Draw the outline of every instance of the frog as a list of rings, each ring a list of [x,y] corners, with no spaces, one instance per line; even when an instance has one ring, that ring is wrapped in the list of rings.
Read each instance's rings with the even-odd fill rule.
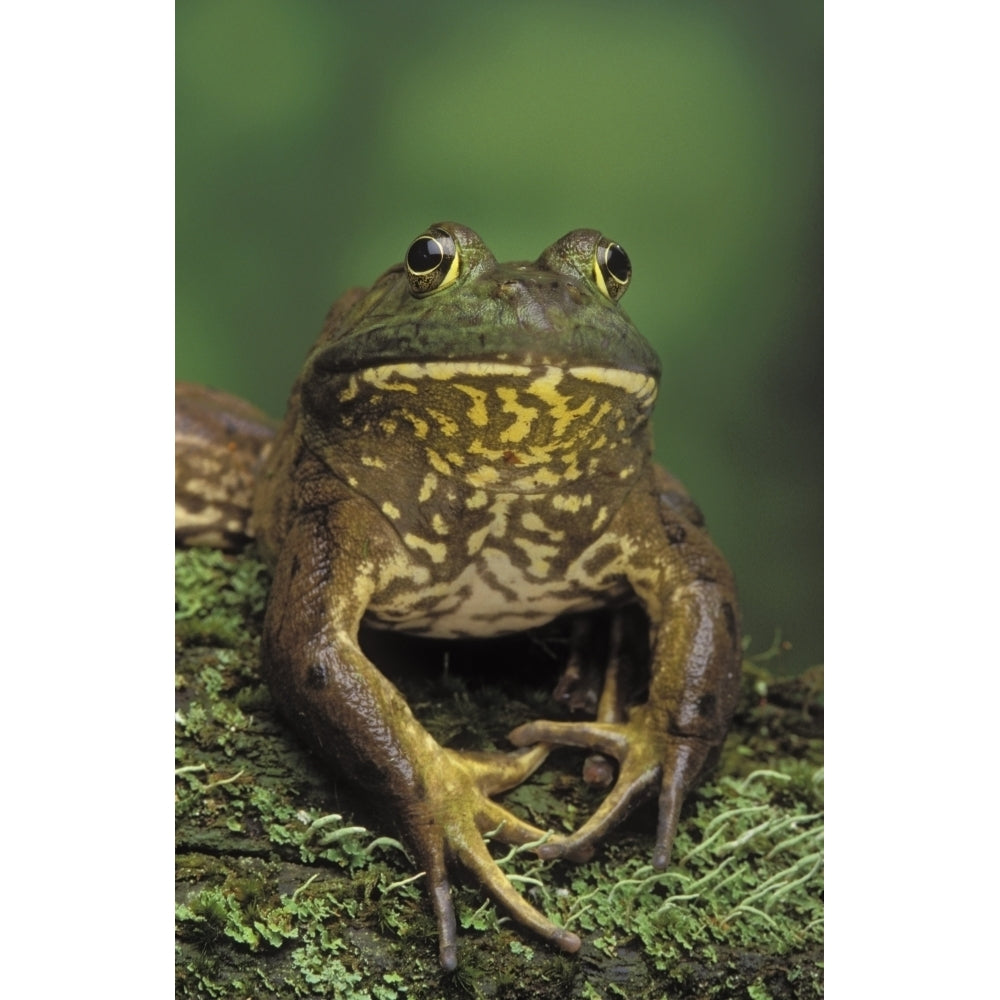
[[[253,537],[273,576],[262,629],[261,667],[273,697],[290,722],[332,769],[375,791],[421,866],[435,919],[441,968],[456,969],[458,944],[451,880],[462,871],[521,926],[568,954],[580,949],[581,939],[526,901],[498,866],[485,838],[529,848],[544,859],[587,860],[625,817],[646,800],[657,800],[653,867],[667,867],[684,797],[717,759],[741,689],[741,613],[732,573],[684,486],[653,459],[651,418],[661,375],[660,359],[620,305],[632,281],[632,263],[622,246],[595,229],[572,230],[531,261],[500,262],[473,229],[448,221],[429,226],[369,289],[353,289],[335,303],[292,389],[285,419],[272,437],[264,416],[242,411],[222,428],[231,440],[249,428],[243,474],[256,482],[244,526],[229,523],[219,538]],[[586,642],[587,621],[599,613],[612,616],[611,660],[617,662],[623,631],[644,630],[646,683],[640,698],[625,699],[616,667],[608,665],[593,718],[535,719],[509,733],[510,750],[468,752],[440,745],[420,723],[400,692],[361,648],[361,626],[439,640],[490,640],[567,620]],[[496,797],[526,781],[556,746],[588,751],[607,789],[594,813],[571,832],[544,830],[507,809]],[[216,398],[211,408],[213,434],[220,430]],[[210,532],[204,505],[197,530]]]

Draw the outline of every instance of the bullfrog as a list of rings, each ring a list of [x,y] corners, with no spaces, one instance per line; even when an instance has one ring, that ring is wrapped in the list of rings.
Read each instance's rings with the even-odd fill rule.
[[[456,923],[449,882],[458,867],[473,877],[517,922],[567,953],[580,948],[580,937],[550,920],[517,892],[491,856],[483,834],[508,844],[531,845],[544,858],[584,859],[644,799],[659,801],[653,865],[666,867],[684,796],[716,756],[734,710],[740,679],[740,616],[732,573],[706,533],[701,514],[680,483],[653,461],[650,421],[660,374],[660,361],[619,304],[632,279],[631,262],[621,245],[590,228],[571,231],[531,261],[500,263],[474,230],[446,221],[428,227],[368,290],[351,290],[334,305],[293,389],[285,418],[273,441],[263,419],[245,411],[220,419],[218,397],[208,400],[214,433],[250,441],[240,483],[245,490],[249,467],[256,482],[248,525],[274,574],[262,634],[262,669],[277,704],[328,764],[374,791],[398,824],[422,868],[438,928],[440,964],[452,970],[457,962]],[[481,639],[534,630],[559,617],[581,622],[610,608],[613,623],[639,622],[649,659],[645,695],[631,705],[621,696],[616,671],[609,665],[596,719],[530,721],[510,733],[511,752],[463,752],[438,744],[358,642],[361,624],[434,639]],[[607,763],[614,783],[593,815],[571,834],[546,832],[505,809],[494,797],[524,781],[556,746],[583,748]],[[206,539],[213,508],[230,517],[218,541],[237,535],[231,511],[219,503],[199,507],[196,537]]]

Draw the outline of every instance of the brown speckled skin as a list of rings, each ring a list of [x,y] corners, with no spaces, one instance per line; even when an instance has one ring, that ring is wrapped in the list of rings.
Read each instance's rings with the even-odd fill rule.
[[[249,514],[259,470],[275,434],[275,422],[251,404],[218,390],[189,383],[176,383],[175,395],[175,542],[182,546],[206,545],[227,550],[240,549],[250,539]]]
[[[526,779],[556,743],[592,749],[617,762],[618,779],[597,812],[571,836],[551,836],[537,851],[547,857],[587,858],[606,834],[641,801],[658,796],[659,818],[653,864],[666,866],[683,797],[714,757],[727,731],[739,688],[741,624],[732,574],[705,531],[700,513],[679,483],[652,462],[649,418],[660,368],[654,355],[595,272],[595,255],[610,245],[595,232],[581,229],[556,242],[533,263],[499,264],[474,232],[446,222],[428,232],[460,248],[455,284],[415,296],[404,267],[391,268],[369,291],[352,290],[335,305],[291,395],[288,413],[258,480],[252,527],[275,573],[263,633],[262,666],[277,703],[331,766],[377,792],[415,850],[437,915],[442,966],[456,966],[456,931],[448,869],[458,862],[520,923],[567,952],[580,947],[578,936],[554,924],[520,895],[493,861],[481,834],[501,827],[497,840],[524,844],[545,836],[490,798]],[[626,709],[610,669],[596,722],[530,722],[511,733],[512,754],[471,754],[440,747],[416,720],[401,695],[359,648],[360,623],[430,635],[497,634],[635,601],[649,620],[649,688],[646,702]],[[609,777],[612,769],[597,756],[597,771]]]

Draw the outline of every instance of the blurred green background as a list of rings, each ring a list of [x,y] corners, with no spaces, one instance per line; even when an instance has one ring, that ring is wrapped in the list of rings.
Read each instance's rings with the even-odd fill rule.
[[[822,4],[813,0],[630,2],[355,3],[309,0],[178,0],[176,6],[176,374],[234,391],[279,416],[294,376],[332,301],[349,286],[370,284],[430,222],[448,218],[474,227],[500,259],[530,259],[571,228],[595,227],[623,243],[635,273],[623,305],[662,357],[664,370],[655,424],[657,456],[688,484],[736,573],[754,651],[766,648],[777,625],[793,646],[783,668],[797,671],[822,661]]]

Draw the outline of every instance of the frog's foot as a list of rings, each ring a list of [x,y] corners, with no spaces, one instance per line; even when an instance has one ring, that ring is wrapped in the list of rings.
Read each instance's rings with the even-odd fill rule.
[[[483,835],[489,831],[495,839],[508,844],[525,844],[544,839],[547,832],[528,824],[492,800],[488,796],[519,785],[543,762],[550,748],[542,745],[511,754],[463,753],[442,748],[417,777],[424,794],[406,808],[409,838],[424,868],[438,927],[440,963],[445,970],[453,970],[458,962],[456,922],[448,874],[448,862],[457,860],[517,922],[566,952],[577,952],[581,943],[578,936],[558,926],[529,904],[516,890],[490,854]]]
[[[553,837],[536,850],[542,858],[565,857],[578,862],[589,859],[602,839],[639,804],[657,794],[659,801],[657,834],[652,863],[661,870],[667,866],[684,796],[702,771],[712,746],[701,739],[669,734],[645,721],[646,705],[631,711],[628,723],[583,722],[563,723],[540,720],[520,726],[508,735],[511,741],[520,746],[541,742],[554,745],[573,746],[600,752],[618,762],[618,776],[614,786],[595,813],[573,835]]]

